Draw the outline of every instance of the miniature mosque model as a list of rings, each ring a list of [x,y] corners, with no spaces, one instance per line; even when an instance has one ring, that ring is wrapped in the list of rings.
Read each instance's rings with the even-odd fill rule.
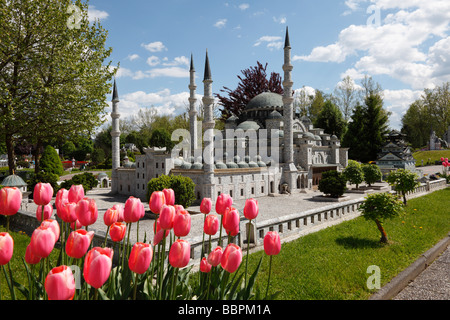
[[[313,127],[310,119],[295,113],[293,103],[291,51],[288,29],[286,28],[283,71],[284,71],[283,88],[284,94],[265,92],[254,97],[247,105],[239,117],[233,116],[227,119],[223,131],[213,130],[215,126],[213,111],[212,80],[208,52],[206,54],[203,84],[205,89],[202,101],[204,108],[204,118],[201,122],[197,120],[195,72],[192,55],[190,67],[189,132],[182,142],[170,152],[166,152],[165,148],[144,148],[145,154],[137,155],[135,163],[129,163],[126,158],[120,166],[119,116],[118,109],[119,98],[115,80],[113,89],[112,108],[112,170],[111,183],[112,193],[135,196],[145,200],[148,181],[159,176],[172,174],[190,177],[195,184],[195,194],[198,201],[206,197],[214,200],[222,193],[230,194],[235,200],[259,197],[283,193],[300,193],[317,188],[322,172],[330,170],[341,170],[348,165],[348,149],[340,147],[340,142],[336,136],[325,133],[323,129]]]

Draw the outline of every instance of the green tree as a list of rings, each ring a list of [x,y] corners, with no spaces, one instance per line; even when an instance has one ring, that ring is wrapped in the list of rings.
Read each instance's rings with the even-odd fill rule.
[[[324,132],[330,134],[335,135],[339,138],[341,138],[345,131],[346,125],[341,112],[338,107],[329,100],[327,100],[324,104],[314,123],[315,127],[324,129]]]
[[[105,154],[103,150],[104,149],[99,148],[95,148],[91,156],[91,159],[94,165],[96,165],[105,161]]]
[[[66,159],[72,159],[73,155],[73,154],[76,150],[76,148],[75,144],[71,141],[68,141],[63,144],[62,149],[61,149],[63,154]]]
[[[163,129],[155,129],[152,133],[149,142],[150,147],[166,148],[167,151],[171,151],[175,144],[171,139],[171,136],[167,130]]]
[[[388,243],[387,235],[383,225],[384,220],[392,218],[397,216],[404,212],[404,207],[401,201],[391,194],[382,192],[384,193],[377,193],[369,194],[359,208],[363,217],[367,220],[371,220],[375,222],[381,234],[380,243]]]
[[[349,160],[347,166],[344,170],[344,175],[348,182],[349,182],[356,185],[356,189],[358,189],[358,185],[362,183],[364,180],[364,172],[363,172],[361,164],[358,162],[353,160]]]
[[[338,198],[344,194],[346,187],[347,181],[343,173],[339,172],[335,170],[331,170],[322,173],[322,177],[319,183],[318,188],[321,192],[334,198]]]
[[[419,184],[418,177],[416,173],[409,170],[402,169],[398,169],[390,172],[387,177],[386,180],[393,188],[397,193],[398,191],[403,198],[403,201],[406,206],[407,203],[406,194],[414,190]]]
[[[175,204],[181,204],[184,208],[188,208],[195,200],[195,184],[191,178],[179,175],[173,175],[173,174],[169,176],[167,175],[161,175],[160,177],[151,179],[148,183],[147,188],[147,201],[149,201],[151,194],[155,191],[161,191],[170,188],[174,190],[175,196]]]
[[[307,109],[307,115],[311,120],[314,123],[318,117],[325,103],[325,100],[323,92],[317,89],[316,89],[314,97],[311,102]]]
[[[378,165],[372,164],[363,164],[362,168],[364,175],[364,181],[370,186],[374,183],[382,179],[382,173]]]
[[[357,100],[357,90],[353,80],[350,76],[346,76],[336,87],[334,91],[334,96],[337,104],[339,108],[342,113],[346,125],[350,119],[353,109],[356,104]]]
[[[47,145],[44,150],[44,151],[40,160],[41,166],[40,164],[40,169],[44,171],[44,172],[51,173],[55,174],[59,176],[63,174],[64,170],[63,169],[62,163],[56,151],[52,146],[48,145]]]

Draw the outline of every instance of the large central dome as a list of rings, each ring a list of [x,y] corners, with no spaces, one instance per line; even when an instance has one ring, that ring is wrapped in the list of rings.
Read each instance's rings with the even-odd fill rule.
[[[274,109],[274,107],[283,107],[282,95],[276,93],[270,92],[265,92],[260,94],[259,94],[250,100],[250,101],[245,108],[246,111],[261,109]]]

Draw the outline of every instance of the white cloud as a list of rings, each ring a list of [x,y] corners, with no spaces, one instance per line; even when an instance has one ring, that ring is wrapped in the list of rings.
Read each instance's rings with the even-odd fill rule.
[[[156,56],[151,56],[149,57],[148,57],[146,62],[147,62],[148,65],[153,67],[154,66],[158,65],[160,63],[160,59]]]
[[[162,64],[165,66],[178,66],[183,65],[188,66],[189,64],[190,63],[188,58],[184,56],[179,56],[181,57],[175,57],[173,61],[171,62],[166,62]],[[166,56],[164,61],[168,61],[168,59]]]
[[[145,48],[147,50],[151,52],[156,52],[167,51],[167,49],[161,41],[155,41],[157,42],[153,42],[146,44],[141,44],[141,46]]]
[[[109,15],[106,11],[102,11],[95,8],[96,7],[91,5],[88,9],[88,21],[91,22],[92,22],[98,19],[101,20],[102,20],[106,19]]]
[[[141,57],[137,54],[131,54],[129,55],[128,55],[126,59],[131,60],[129,61],[133,61],[138,59]]]
[[[227,22],[227,19],[221,19],[217,21],[214,25],[214,27],[218,28],[221,29],[219,28],[224,28]]]
[[[271,50],[275,49],[279,49],[283,47],[282,37],[278,36],[262,36],[254,43],[254,47],[259,46],[264,43],[267,45],[265,46]]]
[[[284,16],[279,16],[281,17],[276,18],[278,17],[273,17],[274,22],[281,24],[286,24],[287,20],[288,19]]]
[[[161,77],[167,77],[184,78],[188,78],[189,76],[189,70],[187,69],[182,68],[178,67],[170,67],[168,68],[158,68],[152,69],[146,72],[146,73],[150,78]]]
[[[243,11],[249,8],[251,6],[247,3],[242,3],[244,4],[239,5],[239,9],[243,10]]]

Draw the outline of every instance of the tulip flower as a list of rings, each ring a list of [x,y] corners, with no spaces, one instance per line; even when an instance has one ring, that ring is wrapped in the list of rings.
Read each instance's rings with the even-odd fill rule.
[[[14,248],[14,241],[10,234],[6,232],[0,232],[0,265],[4,265],[8,264],[12,257]]]
[[[112,240],[112,241],[117,242],[118,242],[122,241],[125,235],[126,231],[126,225],[120,222],[116,222],[111,225],[109,233]]]
[[[203,257],[200,263],[200,271],[204,273],[209,273],[211,271],[212,265],[208,263],[207,259],[204,257]]]
[[[76,203],[81,200],[85,197],[85,194],[84,189],[82,184],[78,185],[72,185],[69,190],[68,193],[68,201]]]
[[[181,205],[176,204],[174,205],[175,209],[176,214],[177,213],[182,210],[184,210],[184,207]]]
[[[215,267],[219,265],[221,262],[222,257],[223,253],[222,247],[218,246],[214,249],[214,250],[210,252],[207,258],[208,263]]]
[[[151,245],[141,242],[137,242],[133,245],[128,262],[130,270],[138,274],[144,274],[148,269],[152,260],[153,252]]]
[[[83,229],[78,229],[70,233],[65,246],[66,251],[67,255],[73,258],[79,259],[83,257],[86,253],[89,247],[94,236],[94,231],[87,231]]]
[[[159,217],[154,224],[153,230],[155,231],[153,242],[154,245],[158,245],[162,239],[166,237],[170,234],[170,230],[161,229]],[[156,227],[155,225],[156,223]]]
[[[224,213],[222,222],[224,227],[228,234],[234,236],[238,233],[240,220],[239,213],[235,208],[231,208],[231,209],[226,210],[226,212]]]
[[[161,209],[166,202],[164,193],[161,191],[154,191],[151,196],[149,201],[149,205],[151,212],[153,212],[155,214],[159,214]]]
[[[89,251],[86,256],[83,271],[84,278],[87,283],[93,287],[97,289],[101,287],[106,281],[109,278],[112,266],[113,250],[110,248],[95,247]]]
[[[62,188],[56,193],[55,204],[57,211],[58,216],[60,216],[59,212],[61,209],[63,204],[65,204],[69,202],[68,197],[69,190],[65,189],[66,188]]]
[[[103,218],[105,225],[110,227],[110,226],[118,221],[119,213],[119,211],[112,208],[108,208],[104,214]]]
[[[119,211],[118,212],[118,217],[117,222],[123,222],[124,220],[124,215],[123,217],[124,212],[124,208],[122,204],[116,204],[112,206],[111,209]]]
[[[165,199],[165,204],[167,205],[171,205],[171,206],[175,205],[175,195],[174,190],[169,188],[170,189],[163,189],[163,191]]]
[[[58,215],[61,219],[62,220],[67,223],[72,223],[78,220],[77,215],[76,209],[77,207],[77,203],[72,202],[68,202],[66,203],[61,204],[60,209],[56,211]]]
[[[175,209],[173,206],[165,205],[161,208],[159,216],[160,226],[162,229],[169,230],[173,228],[173,226],[175,215]]]
[[[36,205],[44,205],[48,204],[51,200],[53,196],[54,191],[51,185],[52,184],[39,182],[35,186],[33,194],[33,198]]]
[[[55,244],[59,238],[60,234],[60,229],[59,225],[57,221],[53,219],[45,219],[41,224],[41,226],[46,227],[47,227],[54,233],[55,237]]]
[[[264,238],[264,250],[267,255],[278,255],[281,249],[281,243],[279,234],[275,231],[268,231]]]
[[[44,258],[48,257],[51,252],[52,251],[57,240],[55,233],[48,224],[42,224],[33,231],[30,242],[31,249],[34,255],[40,258]]]
[[[189,262],[190,258],[190,244],[186,240],[178,239],[172,244],[172,245],[169,252],[169,262],[173,268],[182,268],[187,266]]]
[[[45,280],[45,289],[47,293],[49,300],[72,300],[74,296],[76,287],[75,284],[75,280],[72,271],[69,266],[62,265],[54,268],[50,271]]]
[[[443,156],[442,158],[441,156],[440,161],[442,161],[443,163],[444,159]]]
[[[175,236],[180,237],[184,237],[188,235],[190,231],[191,227],[191,216],[188,211],[184,210],[181,210],[177,215],[176,213],[173,224],[173,228]]]
[[[201,203],[200,206],[200,212],[206,215],[207,214],[209,214],[212,208],[212,202],[210,198],[203,198]]]
[[[76,208],[76,214],[77,218],[79,221],[83,226],[87,226],[91,225],[95,223],[98,217],[98,211],[97,206],[95,200],[86,197],[78,201]]]
[[[77,220],[71,223],[70,222],[70,227],[72,230],[76,230],[82,228],[82,224],[80,223],[78,219]]]
[[[231,244],[228,244],[223,253],[221,259],[221,265],[223,269],[230,273],[232,273],[236,271],[240,265],[242,261],[242,251],[240,247],[233,243],[229,243]]]
[[[22,200],[22,193],[18,188],[14,187],[3,187],[0,191],[0,215],[10,216],[16,214],[20,208]]]
[[[141,200],[132,196],[130,196],[125,203],[123,217],[124,215],[124,220],[126,223],[130,223],[139,221],[140,219],[144,217],[145,213],[144,205],[142,204]]]
[[[252,220],[256,218],[259,212],[258,203],[258,201],[254,199],[247,199],[245,203],[244,209],[243,211],[244,215],[248,220]]]
[[[33,251],[31,247],[31,244],[29,244],[26,249],[25,258],[26,263],[31,264],[29,265],[34,265],[40,262],[41,260],[41,258],[37,256],[33,253]]]
[[[203,229],[205,233],[211,236],[215,235],[219,229],[220,222],[217,216],[210,214],[212,215],[207,215],[204,222],[204,229]]]
[[[215,207],[216,212],[220,215],[222,215],[227,211],[225,210],[230,209],[233,203],[233,200],[231,196],[227,194],[220,194],[217,198],[216,202]]]
[[[44,206],[37,206],[36,213],[36,217],[38,221],[40,221],[45,220],[50,218],[53,212],[53,207],[50,203]],[[44,215],[42,218],[42,208],[44,208]]]

